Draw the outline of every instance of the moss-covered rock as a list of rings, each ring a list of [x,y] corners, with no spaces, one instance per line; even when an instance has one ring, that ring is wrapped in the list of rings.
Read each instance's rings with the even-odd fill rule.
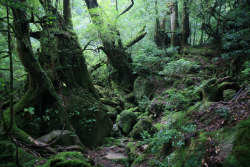
[[[148,118],[141,118],[135,125],[132,130],[130,134],[130,135],[132,138],[137,139],[141,138],[141,135],[140,135],[143,131],[147,131],[151,134],[155,131],[152,125],[152,121]]]
[[[102,143],[103,139],[112,132],[112,123],[107,113],[108,111],[104,105],[80,92],[77,94],[71,95],[69,103],[69,116],[71,123],[73,126],[82,143],[87,147],[93,147],[97,146]]]
[[[149,97],[152,93],[154,88],[153,84],[145,78],[140,76],[135,80],[134,85],[134,93],[136,100],[139,100],[143,98],[143,96]]]
[[[91,167],[91,166],[83,156],[81,153],[75,152],[63,152],[51,157],[43,166],[44,167]]]
[[[224,164],[225,166],[234,167],[243,166],[241,167],[249,166],[250,162],[249,156],[250,154],[250,119],[248,119],[248,120],[240,122],[237,127],[238,130],[236,135],[235,138],[235,139],[232,152],[230,154],[227,158]]]
[[[122,111],[119,118],[118,123],[117,123],[119,127],[122,131],[123,133],[128,134],[131,129],[136,122],[136,117],[137,117],[135,113],[131,111],[127,110],[123,110],[125,111]]]
[[[11,167],[16,166],[16,146],[11,142],[7,140],[5,140],[0,142],[0,167]],[[34,166],[34,165],[36,161],[37,160],[42,158],[37,158],[33,156],[34,155],[28,153],[22,149],[20,148],[18,148],[18,157],[19,165],[24,166]]]

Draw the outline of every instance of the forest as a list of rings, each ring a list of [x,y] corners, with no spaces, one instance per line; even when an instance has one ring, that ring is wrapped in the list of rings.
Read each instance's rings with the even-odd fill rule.
[[[246,0],[0,0],[0,167],[198,167],[247,167],[250,163],[250,84],[250,1]]]

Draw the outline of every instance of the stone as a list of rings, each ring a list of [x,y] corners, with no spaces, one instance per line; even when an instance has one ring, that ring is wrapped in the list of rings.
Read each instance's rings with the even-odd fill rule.
[[[132,130],[130,134],[131,137],[135,139],[140,139],[141,137],[141,133],[144,131],[148,131],[151,135],[154,132],[152,124],[152,121],[148,118],[141,118],[135,125]]]
[[[131,129],[136,122],[136,116],[137,118],[136,114],[131,111],[127,110],[125,110],[121,112],[120,117],[117,124],[118,124],[119,127],[123,133],[128,134]]]
[[[134,95],[137,101],[142,99],[145,96],[149,98],[151,98],[150,96],[152,95],[154,88],[153,84],[150,81],[143,77],[140,76],[135,80],[134,85]]]

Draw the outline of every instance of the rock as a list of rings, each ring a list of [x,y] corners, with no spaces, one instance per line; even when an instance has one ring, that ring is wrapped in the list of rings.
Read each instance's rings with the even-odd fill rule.
[[[107,153],[108,154],[104,157],[111,160],[116,159],[121,159],[128,158],[123,155],[124,154],[118,153],[109,153],[111,152]]]
[[[58,138],[58,140],[53,144],[59,145],[63,147],[64,146],[77,145],[76,141],[75,143],[75,138],[73,136],[73,132],[68,130],[63,130],[62,135],[61,132],[61,130],[55,130],[50,133],[43,136],[37,139],[38,140],[45,143],[49,143],[54,141],[54,140]],[[60,137],[60,133],[61,135]]]
[[[117,115],[118,115],[118,113],[117,109],[108,105],[105,105],[106,109],[107,107],[108,112],[107,112],[109,116],[109,117],[113,122],[115,120]]]
[[[119,128],[126,134],[128,134],[131,128],[132,128],[136,121],[136,114],[131,111],[125,110],[121,112],[120,117],[118,123]]]
[[[134,94],[137,101],[143,98],[143,96],[149,97],[150,98],[149,96],[151,95],[154,89],[154,87],[152,83],[145,78],[140,76],[135,80],[134,85]]]
[[[150,134],[154,132],[152,124],[152,121],[148,118],[143,118],[139,120],[133,128],[133,129],[130,134],[131,137],[135,139],[140,139],[141,137],[140,133],[141,134],[144,131],[148,131]]]
[[[106,107],[101,103],[79,92],[79,94],[77,95],[71,96],[71,98],[69,104],[69,115],[70,121],[82,143],[87,147],[95,147],[101,144],[104,138],[110,134],[112,130],[112,123],[107,113],[108,111]]]

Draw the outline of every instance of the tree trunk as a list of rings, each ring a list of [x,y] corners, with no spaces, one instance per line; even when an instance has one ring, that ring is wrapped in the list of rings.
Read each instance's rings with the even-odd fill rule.
[[[33,107],[38,109],[35,114],[39,116],[45,115],[45,110],[40,110],[44,105],[48,108],[54,108],[59,111],[59,115],[51,114],[50,120],[42,125],[45,133],[50,131],[54,129],[61,129],[65,122],[68,129],[70,123],[64,118],[65,114],[63,112],[61,104],[60,106],[60,101],[56,93],[52,83],[50,79],[39,63],[34,54],[32,48],[30,40],[29,26],[29,22],[26,13],[26,9],[18,8],[11,6],[13,13],[13,22],[14,28],[17,38],[16,37],[18,55],[21,62],[29,74],[29,86],[27,91],[21,99],[14,107],[14,113],[20,113],[24,108]],[[27,142],[30,139],[28,135],[20,130],[17,126],[16,122],[14,121],[12,132],[15,132],[15,136],[16,134],[18,139],[19,137],[23,139],[26,138]],[[4,114],[5,119],[7,124],[9,124],[8,109]],[[21,4],[25,4],[27,0],[20,0]]]
[[[181,45],[183,46],[188,45],[188,40],[187,40],[190,35],[189,20],[189,10],[187,6],[187,0],[184,0],[183,3],[183,9],[182,22],[182,26],[181,41]]]
[[[171,0],[170,6],[171,8],[171,29],[172,33],[171,40],[171,45],[174,46],[179,46],[179,37],[178,33],[175,33],[179,27],[178,18],[178,2],[175,0]]]
[[[26,12],[26,0],[21,0],[21,7],[17,8],[12,5],[13,17],[13,23],[17,39],[18,53],[19,58],[29,74],[29,86],[27,91],[20,101],[14,106],[14,112],[18,121],[14,121],[12,132],[17,139],[26,143],[32,143],[36,145],[40,142],[35,140],[26,133],[31,134],[36,137],[46,134],[56,129],[62,129],[65,124],[65,128],[77,133],[74,140],[81,146],[81,142],[90,145],[97,145],[110,133],[112,126],[111,122],[107,115],[106,110],[98,100],[98,96],[95,91],[87,70],[85,60],[82,54],[80,46],[74,33],[65,26],[64,20],[50,4],[50,0],[46,1],[46,5],[41,1],[46,11],[48,22],[43,23],[43,30],[40,39],[42,49],[39,56],[40,64],[33,52],[30,39],[29,24]],[[67,109],[71,114],[76,112],[80,113],[72,120],[75,126],[72,126],[67,117]],[[91,130],[82,123],[82,120],[88,120],[90,116],[97,122],[91,124]],[[35,114],[28,114],[22,110],[29,107],[35,107]],[[59,90],[60,97],[66,94],[67,103],[61,101],[55,89]],[[10,125],[9,111],[5,111],[4,116],[7,124]],[[42,129],[36,130],[34,125],[29,125],[30,122],[35,123]],[[36,123],[34,118],[39,118],[40,122]],[[44,116],[48,116],[48,120],[44,120]],[[75,107],[76,100],[80,103]],[[61,86],[67,87],[61,91]],[[79,105],[87,103],[83,107]],[[27,118],[20,114],[26,114]],[[94,111],[93,107],[98,107]],[[78,92],[81,96],[76,95]],[[22,131],[19,127],[26,131]],[[86,103],[88,101],[92,102]]]
[[[132,73],[132,69],[131,65],[132,61],[131,55],[125,50],[143,38],[146,34],[147,33],[143,31],[145,30],[139,32],[137,36],[130,41],[129,41],[127,45],[123,45],[121,40],[119,31],[117,30],[115,26],[112,26],[112,24],[109,24],[109,29],[105,32],[100,29],[98,31],[100,38],[102,41],[103,45],[102,49],[107,56],[110,63],[118,72],[118,77],[117,79],[119,84],[125,88],[132,89],[133,89],[133,87],[134,77]],[[99,7],[98,4],[97,0],[85,0],[86,3],[89,11],[89,13],[93,23],[94,24],[99,27],[104,24],[104,23],[101,17],[102,17],[102,12]],[[130,7],[119,15],[120,16],[130,9],[131,7],[130,5]],[[133,5],[133,0],[132,3]]]
[[[42,30],[40,39],[41,45],[41,52],[39,56],[39,60],[42,66],[46,71],[50,78],[55,88],[59,90],[59,87],[66,87],[71,89],[76,88],[80,88],[85,90],[88,94],[97,99],[99,98],[96,92],[88,72],[86,62],[84,57],[77,37],[73,29],[73,25],[71,19],[70,4],[70,0],[64,0],[64,18],[60,15],[56,9],[51,5],[48,2],[43,4],[44,9],[49,9],[47,12],[47,19],[51,15],[56,17],[56,19],[52,19],[47,21],[43,27],[43,32]]]

